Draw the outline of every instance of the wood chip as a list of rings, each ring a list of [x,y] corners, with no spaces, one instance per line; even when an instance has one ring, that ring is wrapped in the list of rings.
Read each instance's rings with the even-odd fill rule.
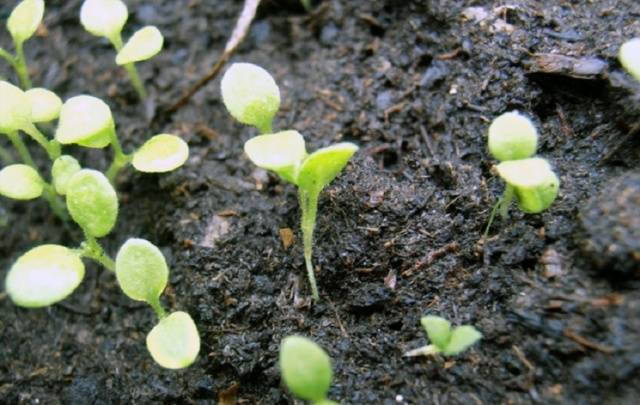
[[[293,244],[295,240],[294,233],[291,228],[279,228],[279,233],[283,246],[285,250],[290,248]]]

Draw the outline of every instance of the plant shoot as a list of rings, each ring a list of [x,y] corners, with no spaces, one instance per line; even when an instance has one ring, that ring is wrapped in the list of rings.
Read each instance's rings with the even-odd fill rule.
[[[482,334],[473,327],[468,325],[460,326],[452,328],[450,322],[443,318],[435,316],[426,316],[421,319],[421,323],[426,332],[431,344],[405,353],[406,357],[422,356],[420,355],[428,356],[436,354],[441,354],[445,356],[454,356],[463,352],[481,339]]]

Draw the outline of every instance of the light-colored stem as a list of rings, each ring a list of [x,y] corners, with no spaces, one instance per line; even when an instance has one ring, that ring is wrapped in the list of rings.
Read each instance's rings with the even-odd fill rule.
[[[314,300],[319,300],[319,294],[312,262],[313,240],[313,235],[315,227],[317,215],[317,211],[319,192],[312,190],[311,191],[299,189],[299,197],[302,214],[301,228],[303,234],[304,256],[306,269]]]
[[[14,67],[19,78],[22,87],[26,90],[31,89],[32,85],[29,75],[23,48],[23,42],[15,42],[16,53]]]
[[[507,184],[504,192],[500,202],[499,212],[502,218],[504,219],[508,217],[508,213],[509,207],[513,199],[515,191],[514,186]]]
[[[99,243],[96,238],[90,235],[85,231],[85,243],[83,243],[82,250],[81,252],[82,256],[93,260],[99,263],[112,272],[115,272],[115,263],[112,258],[105,253],[102,247]]]
[[[272,120],[269,121],[256,126],[257,127],[261,134],[269,134],[273,133],[272,124]]]
[[[404,354],[404,357],[429,356],[434,355],[440,352],[434,345],[431,344],[415,349],[409,351]]]
[[[134,88],[136,91],[140,100],[145,100],[147,96],[146,91],[138,73],[135,63],[124,64],[125,71],[126,70]],[[122,38],[120,32],[112,38],[108,38],[118,53],[123,47],[123,43]]]
[[[60,144],[56,141],[49,141],[46,137],[35,125],[32,124],[22,129],[26,133],[39,144],[45,149],[50,159],[54,160],[61,156],[61,149]]]
[[[2,48],[0,48],[0,58],[2,58],[4,59],[15,68],[15,57],[7,51]]]
[[[159,296],[154,299],[147,302],[153,309],[157,316],[159,320],[161,320],[166,317],[166,312],[160,302]]]
[[[108,180],[113,184],[115,184],[115,181],[119,172],[130,163],[132,156],[124,153],[116,133],[115,129],[113,129],[110,135],[111,141],[111,146],[114,153],[113,161],[112,162],[106,173]]]

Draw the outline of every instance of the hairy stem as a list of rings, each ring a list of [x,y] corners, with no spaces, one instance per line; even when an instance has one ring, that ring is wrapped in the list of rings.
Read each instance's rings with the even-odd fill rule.
[[[111,184],[115,184],[115,181],[120,170],[129,164],[131,160],[131,156],[124,153],[116,133],[115,129],[113,129],[110,134],[111,142],[111,146],[113,150],[114,154],[113,160],[111,164],[106,173],[106,175]]]
[[[313,235],[316,222],[318,201],[319,193],[314,190],[305,190],[299,189],[300,206],[302,211],[302,216],[301,227],[303,234],[304,255],[307,274],[311,288],[314,301],[320,300],[312,262],[313,240]]]
[[[14,67],[19,78],[22,87],[26,90],[31,89],[32,85],[29,75],[23,48],[23,42],[16,42],[15,44],[16,52]]]
[[[85,241],[82,246],[82,250],[81,252],[82,256],[93,260],[99,263],[112,272],[115,272],[115,264],[113,260],[109,255],[105,253],[102,247],[99,243],[96,238],[92,236],[85,231]]]
[[[140,100],[145,100],[147,96],[146,91],[138,73],[135,63],[129,63],[124,65],[125,69]],[[122,38],[120,32],[117,35],[110,39],[110,41],[118,53],[123,47],[123,43]]]

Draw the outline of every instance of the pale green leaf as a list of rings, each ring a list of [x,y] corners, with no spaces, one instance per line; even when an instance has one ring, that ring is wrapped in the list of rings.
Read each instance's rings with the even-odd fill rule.
[[[299,398],[310,401],[319,401],[325,398],[330,387],[333,375],[330,358],[323,349],[314,342],[309,339],[299,336],[289,336],[284,339],[281,344],[279,359],[280,368],[283,380],[290,391]]]
[[[161,134],[153,137],[143,144],[133,155],[132,164],[138,171],[150,173],[155,173],[168,172],[176,169],[184,164],[189,155],[189,148],[186,142],[174,135],[166,134]]]
[[[505,113],[494,119],[489,128],[488,145],[490,153],[499,161],[505,161],[529,158],[535,154],[537,147],[538,134],[534,125],[528,118],[516,111]]]
[[[29,99],[23,91],[17,87],[5,81],[0,81],[0,132],[5,134],[15,132],[31,126],[31,112],[32,107]]]
[[[157,27],[153,26],[147,26],[135,32],[131,38],[127,42],[117,55],[116,60],[116,64],[121,65],[147,60],[158,54],[162,50],[164,39]]]
[[[230,114],[241,123],[258,127],[263,133],[271,132],[271,123],[280,106],[280,94],[278,86],[272,76],[264,69],[256,65],[248,63],[234,63],[225,73],[221,82],[221,90],[224,103]]]
[[[99,148],[106,147],[111,141],[111,136],[115,130],[115,126],[111,111],[108,105],[98,98],[85,95],[69,98],[62,106],[60,114],[59,123],[55,136],[56,140],[62,144],[77,144],[88,147]]]
[[[44,182],[35,170],[30,166],[23,164],[12,164],[0,170],[0,194],[7,197],[18,200],[29,200],[37,198],[42,195],[44,187]]]
[[[276,172],[288,181],[295,183],[295,174],[306,154],[305,143],[302,135],[292,130],[257,136],[251,139],[244,144],[244,151],[252,162],[257,166]]]
[[[67,183],[66,192],[66,201],[69,212],[74,221],[80,225],[83,230],[92,236],[97,237],[102,237],[108,234],[113,228],[117,220],[118,208],[118,202],[116,193],[113,187],[105,176],[99,171],[88,169],[82,169],[72,176]]]
[[[59,117],[62,104],[62,100],[53,92],[43,88],[33,88],[25,92],[25,94],[31,103],[31,119],[33,123],[49,122]]]
[[[553,202],[558,195],[559,187],[559,180],[546,160],[541,158],[531,158],[520,160],[503,162],[496,166],[498,173],[506,182],[514,187],[519,206],[522,211],[528,213],[538,213],[548,208]]]
[[[78,161],[73,157],[69,155],[62,155],[54,161],[51,171],[52,174],[53,184],[57,193],[61,195],[65,195],[67,190],[67,185],[72,176],[81,170],[81,167]]]
[[[160,366],[170,369],[179,369],[187,367],[195,361],[200,349],[200,339],[197,328],[193,320],[186,312],[175,312],[164,318],[150,331],[146,338],[147,348],[153,358]]]
[[[63,246],[55,245],[43,245],[30,250],[19,258],[11,268],[7,276],[5,285],[7,293],[15,304],[24,307],[42,307],[51,305],[64,299],[76,289],[84,277],[84,266],[77,253]]]
[[[119,249],[116,259],[116,275],[121,288],[126,295],[135,300],[144,301],[148,303],[155,303],[167,284],[169,271],[164,257],[159,249],[151,243],[143,239],[131,238]]]
[[[85,0],[81,8],[80,17],[81,23],[86,30],[92,34],[98,36],[105,37],[113,41],[114,38],[119,37],[123,27],[127,20],[128,16],[128,11],[125,3],[120,0]]]
[[[308,156],[303,162],[299,170],[296,184],[302,189],[311,192],[312,190],[318,192],[332,181],[341,172],[358,148],[355,144],[344,142],[320,149]]]
[[[16,43],[22,43],[32,37],[43,18],[45,5],[43,0],[23,0],[12,11],[7,22],[7,28]]]
[[[426,332],[431,343],[441,351],[447,346],[451,336],[451,325],[449,321],[443,318],[435,316],[426,316],[421,319],[421,323]]]
[[[621,46],[619,53],[619,59],[624,68],[637,80],[640,81],[640,37],[629,40]]]
[[[482,338],[482,334],[473,327],[466,325],[464,326],[460,326],[453,329],[450,340],[443,352],[444,355],[449,356],[456,355],[464,351],[479,340]]]

